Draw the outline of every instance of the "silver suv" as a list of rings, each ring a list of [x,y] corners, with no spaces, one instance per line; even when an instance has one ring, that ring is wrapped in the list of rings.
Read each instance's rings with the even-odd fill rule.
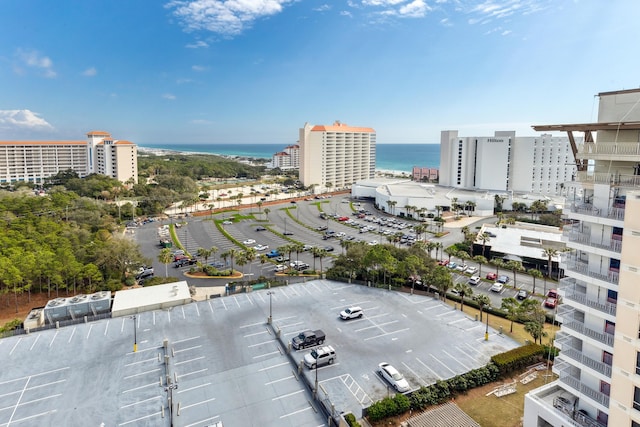
[[[323,346],[317,348],[313,350],[309,353],[304,356],[304,364],[310,369],[314,369],[325,365],[329,365],[333,364],[336,358],[336,353],[332,346]]]
[[[357,318],[361,318],[363,315],[363,311],[361,307],[356,306],[352,306],[344,310],[340,313],[340,317],[344,320],[352,319]]]

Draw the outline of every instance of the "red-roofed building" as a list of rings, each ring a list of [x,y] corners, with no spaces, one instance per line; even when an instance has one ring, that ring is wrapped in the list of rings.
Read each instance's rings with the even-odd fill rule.
[[[297,144],[286,146],[283,151],[275,153],[272,157],[271,167],[276,168],[280,168],[281,170],[294,169],[300,168],[299,167],[300,158],[299,153],[299,145]]]

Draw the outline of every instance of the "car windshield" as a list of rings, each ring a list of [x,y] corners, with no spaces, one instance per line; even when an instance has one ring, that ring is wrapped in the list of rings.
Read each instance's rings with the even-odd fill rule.
[[[316,350],[312,350],[311,352],[311,356],[315,359],[319,358],[318,357],[318,354]]]
[[[398,372],[396,372],[392,374],[392,378],[397,381],[399,381],[403,379],[403,375]]]

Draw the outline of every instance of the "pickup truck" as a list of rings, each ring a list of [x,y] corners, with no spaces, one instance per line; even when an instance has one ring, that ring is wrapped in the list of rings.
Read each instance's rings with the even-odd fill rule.
[[[279,251],[275,249],[272,250],[266,254],[267,258],[275,258],[280,256],[281,255]]]
[[[300,333],[292,339],[292,347],[297,350],[317,345],[321,345],[325,339],[325,333],[321,330],[308,330]]]

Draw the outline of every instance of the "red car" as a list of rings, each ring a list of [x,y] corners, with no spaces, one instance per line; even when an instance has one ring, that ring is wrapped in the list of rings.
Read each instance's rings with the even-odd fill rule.
[[[497,274],[492,272],[488,273],[487,272],[486,279],[491,280],[496,280],[497,278]]]
[[[555,298],[549,297],[547,298],[546,298],[544,303],[545,307],[551,308],[555,308],[557,304],[557,299]]]
[[[337,219],[340,221],[348,221],[349,219],[349,217],[344,216]]]
[[[449,264],[449,260],[442,260],[438,262],[438,265],[443,266],[447,266]]]

